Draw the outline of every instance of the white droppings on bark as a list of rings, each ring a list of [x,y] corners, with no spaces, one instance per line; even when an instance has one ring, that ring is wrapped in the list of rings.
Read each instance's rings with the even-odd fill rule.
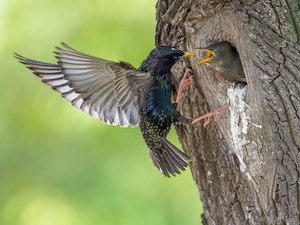
[[[233,145],[232,148],[240,163],[240,168],[242,172],[246,172],[246,165],[244,161],[244,157],[243,146],[249,143],[249,140],[246,139],[247,132],[248,130],[249,120],[246,114],[246,110],[247,106],[244,99],[247,91],[247,86],[242,86],[238,85],[227,90],[227,94],[230,105],[230,124],[231,136]],[[248,175],[249,179],[252,177]]]
[[[254,124],[256,123],[251,122],[252,125],[257,128],[261,129],[262,127],[262,125]]]

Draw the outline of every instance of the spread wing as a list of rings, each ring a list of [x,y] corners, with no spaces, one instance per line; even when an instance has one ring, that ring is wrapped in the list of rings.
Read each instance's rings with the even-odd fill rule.
[[[17,54],[16,57],[19,61],[27,66],[33,73],[41,78],[43,82],[49,85],[55,90],[61,93],[63,98],[70,102],[76,107],[96,118],[110,125],[120,125],[121,127],[134,126],[138,125],[139,121],[139,91],[144,89],[148,85],[152,78],[149,74],[137,72],[137,70],[129,64],[124,62],[118,63],[87,55],[79,52],[62,43],[62,48],[58,47],[58,52],[55,52],[58,60],[58,64],[53,64],[41,62],[29,59]]]

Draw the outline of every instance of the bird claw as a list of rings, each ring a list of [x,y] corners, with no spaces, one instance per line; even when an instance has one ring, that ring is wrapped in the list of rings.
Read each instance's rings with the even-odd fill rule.
[[[208,117],[206,122],[205,122],[203,126],[204,126],[205,129],[209,124],[210,124],[212,116],[210,117]]]
[[[183,80],[182,79],[183,84],[183,88],[185,88],[185,86],[187,86],[193,83],[193,76],[189,76],[191,77],[188,77]]]
[[[192,123],[193,124],[207,118],[207,120],[204,124],[203,126],[206,128],[210,123],[213,116],[223,112],[231,106],[228,104],[226,105],[206,114],[193,120]]]
[[[176,101],[177,105],[181,104],[180,103],[181,98],[183,90],[185,89],[185,87],[193,83],[193,76],[188,76],[189,73],[194,72],[189,68],[187,68],[184,74],[184,75],[181,80],[179,87],[177,96]]]

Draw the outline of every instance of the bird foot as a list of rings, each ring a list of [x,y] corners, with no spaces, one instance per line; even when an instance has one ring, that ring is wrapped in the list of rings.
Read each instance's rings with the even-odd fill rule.
[[[177,105],[181,104],[180,103],[181,98],[183,90],[184,90],[186,86],[190,85],[193,81],[193,80],[192,76],[187,76],[193,71],[189,68],[187,68],[181,81],[179,87],[177,96],[176,101]]]
[[[204,124],[205,129],[210,123],[213,116],[223,112],[231,106],[228,104],[226,105],[206,114],[197,118],[192,121],[192,125],[193,124],[207,118],[207,120]]]

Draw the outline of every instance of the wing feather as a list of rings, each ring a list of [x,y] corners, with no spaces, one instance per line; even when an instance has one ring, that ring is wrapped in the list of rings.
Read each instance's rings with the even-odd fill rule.
[[[130,64],[123,62],[118,63],[87,55],[76,50],[62,43],[62,47],[57,47],[56,56],[58,60],[58,64],[45,63],[29,59],[17,54],[15,56],[18,60],[32,70],[34,74],[40,77],[44,83],[48,84],[55,90],[61,93],[62,97],[69,101],[76,107],[96,118],[108,124],[115,125],[119,125],[122,127],[133,126],[137,126],[139,122],[139,91],[152,82],[150,74],[139,73]]]

